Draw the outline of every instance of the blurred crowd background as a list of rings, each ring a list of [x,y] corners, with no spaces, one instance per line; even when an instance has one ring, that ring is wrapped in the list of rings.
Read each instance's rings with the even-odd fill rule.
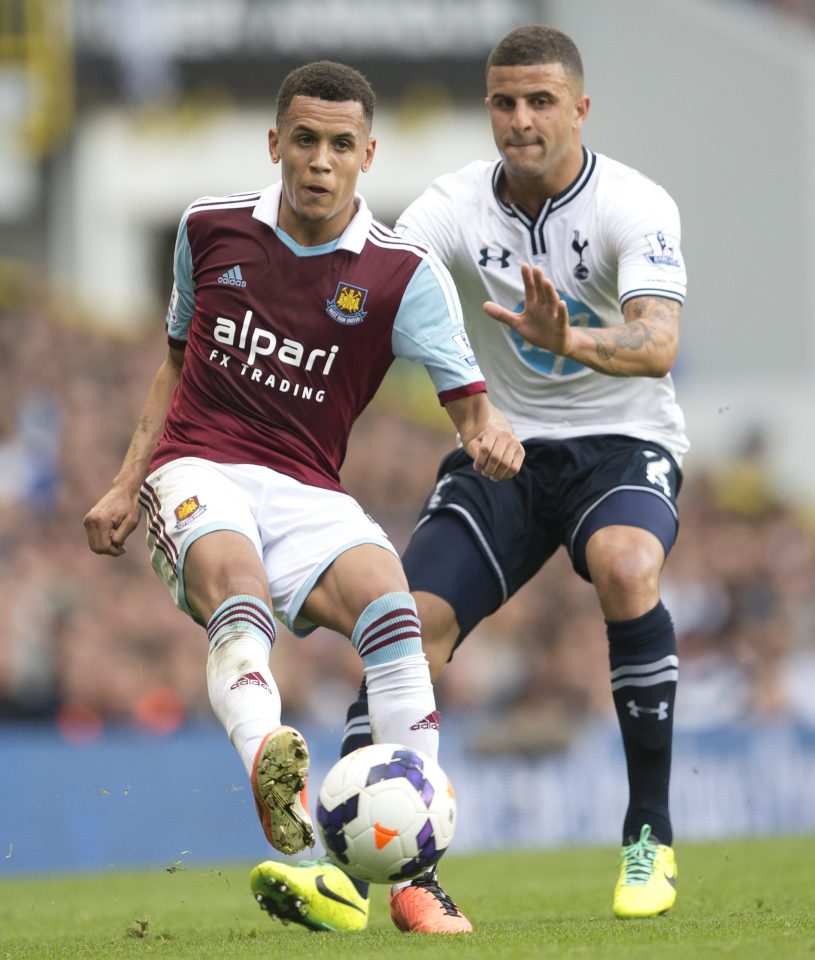
[[[89,553],[81,524],[84,513],[109,486],[123,455],[149,384],[166,348],[161,319],[168,285],[170,221],[156,247],[152,315],[134,303],[131,323],[105,324],[104,310],[87,311],[62,278],[49,277],[49,253],[37,245],[67,230],[46,222],[64,203],[65,173],[48,151],[32,152],[30,164],[47,188],[28,219],[0,209],[0,543],[0,723],[27,720],[53,725],[72,742],[94,741],[113,725],[133,724],[160,737],[189,724],[212,722],[205,681],[206,633],[177,611],[149,566],[142,527],[132,536],[126,556],[114,560]],[[676,724],[688,728],[791,719],[815,726],[815,492],[778,481],[775,431],[760,417],[745,416],[718,441],[720,456],[691,455],[680,500],[681,530],[663,579],[665,600],[676,621],[682,667]],[[583,725],[612,714],[604,624],[591,587],[577,579],[562,551],[514,601],[479,627],[455,658],[436,691],[442,711],[470,714],[478,751],[536,754],[566,750]],[[397,366],[356,429],[342,477],[348,490],[382,523],[399,549],[407,542],[416,514],[454,437],[421,372]],[[272,659],[288,723],[303,717],[337,731],[362,675],[348,641],[323,629],[298,641],[281,628]],[[815,4],[810,0],[761,0],[766,13],[808,36],[815,50]],[[2,0],[1,42],[39,5],[34,0]],[[693,367],[684,354],[677,373],[680,401],[694,403]],[[567,5],[519,3],[514,15],[518,23],[562,9]],[[697,311],[704,315],[705,269],[697,256],[690,284]],[[112,9],[146,9],[148,0],[109,0]],[[0,42],[0,69],[15,63],[9,44]],[[180,188],[172,200],[176,215],[192,197]],[[87,17],[105,3],[77,3]],[[314,58],[292,51],[287,64]],[[815,318],[803,311],[806,329],[815,327]],[[494,40],[513,24],[499,23]],[[747,11],[760,0],[738,0]],[[806,246],[792,238],[786,249]],[[342,50],[323,51],[340,59]]]
[[[116,473],[149,383],[166,349],[162,330],[132,341],[109,336],[62,314],[52,299],[40,293],[0,307],[0,608],[4,613],[0,644],[0,720],[55,721],[64,736],[74,741],[96,740],[108,725],[134,724],[159,736],[211,718],[205,679],[206,635],[175,608],[148,564],[143,526],[129,539],[127,555],[115,560],[90,554],[85,541],[81,518]],[[712,473],[698,468],[688,474],[681,496],[681,531],[664,576],[664,597],[676,620],[683,669],[677,723],[689,727],[795,718],[815,724],[811,692],[815,671],[815,525],[811,505],[780,496],[768,478],[761,435],[746,436],[741,453]],[[492,718],[476,746],[482,751],[537,753],[565,749],[584,723],[611,714],[605,631],[592,589],[574,575],[563,551],[508,605],[477,628],[442,679],[437,693],[442,711],[469,711]],[[358,423],[343,474],[345,485],[403,548],[439,461],[455,440],[406,369],[395,369],[381,395]],[[298,640],[281,627],[272,661],[289,721],[305,718],[337,730],[361,677],[358,658],[345,639],[324,629]],[[405,416],[404,390],[419,396],[414,416]]]

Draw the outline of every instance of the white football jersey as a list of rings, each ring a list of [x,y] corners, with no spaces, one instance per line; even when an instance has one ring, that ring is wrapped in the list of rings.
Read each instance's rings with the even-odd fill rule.
[[[397,231],[432,246],[453,275],[462,302],[466,327],[494,403],[507,415],[520,439],[541,438],[558,439],[601,434],[621,434],[660,443],[680,462],[688,446],[684,423],[670,375],[660,378],[610,376],[526,343],[512,329],[484,314],[481,304],[488,299],[520,313],[524,295],[520,266],[524,262],[541,267],[567,304],[572,325],[606,327],[624,323],[621,305],[636,296],[661,296],[683,303],[687,278],[680,250],[680,217],[675,203],[663,188],[630,167],[584,148],[584,166],[578,178],[566,191],[546,201],[536,218],[499,198],[498,187],[503,161],[478,161],[436,180],[397,220]]]

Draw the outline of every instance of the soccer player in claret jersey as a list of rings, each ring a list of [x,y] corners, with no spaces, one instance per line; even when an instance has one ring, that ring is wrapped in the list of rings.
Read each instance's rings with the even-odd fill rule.
[[[281,724],[281,700],[268,663],[275,630],[272,611],[299,636],[321,624],[349,637],[362,659],[372,722],[379,741],[403,743],[437,756],[438,718],[417,613],[398,557],[385,533],[341,487],[339,473],[351,425],[373,395],[396,355],[424,364],[471,460],[472,471],[496,481],[515,475],[525,454],[505,418],[491,404],[462,328],[460,302],[448,273],[426,246],[399,237],[375,221],[355,189],[359,173],[368,169],[376,151],[371,132],[374,95],[365,77],[347,66],[321,60],[290,73],[280,88],[276,123],[268,138],[271,160],[281,164],[281,182],[260,192],[197,200],[184,211],[176,239],[174,288],[167,317],[169,353],[158,371],[117,478],[84,520],[90,547],[97,553],[119,556],[143,513],[152,563],[179,608],[206,628],[209,639],[207,681],[211,705],[246,767],[265,836],[276,850],[290,855],[314,844],[313,826],[304,801],[309,752],[300,732]],[[338,869],[325,879],[319,870],[312,889],[321,891],[320,913],[301,922],[330,930],[365,927],[369,902]],[[303,905],[260,877],[254,893],[270,911],[299,920]]]
[[[422,624],[424,648],[435,680],[461,640],[529,580],[562,544],[568,550],[575,573],[593,584],[607,625],[611,688],[626,756],[630,800],[623,820],[621,864],[612,906],[618,917],[650,917],[672,907],[676,894],[669,798],[673,711],[678,672],[676,642],[671,616],[660,600],[659,574],[676,536],[681,459],[688,445],[670,373],[677,351],[686,277],[680,250],[680,222],[676,205],[665,190],[638,172],[584,146],[581,132],[589,112],[580,54],[570,37],[544,25],[529,25],[510,32],[492,51],[486,66],[486,106],[500,159],[473,163],[434,182],[399,218],[396,229],[407,238],[426,241],[450,269],[462,299],[467,330],[497,406],[508,416],[527,451],[523,471],[505,484],[491,484],[467,468],[467,455],[456,450],[444,460],[403,559]],[[370,730],[364,687],[349,711],[343,753],[368,742]],[[404,924],[431,894],[417,884],[394,906]]]

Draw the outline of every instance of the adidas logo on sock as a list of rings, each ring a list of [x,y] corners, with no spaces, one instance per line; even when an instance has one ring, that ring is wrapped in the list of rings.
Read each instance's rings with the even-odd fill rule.
[[[247,283],[242,277],[241,269],[239,265],[237,265],[226,271],[223,275],[218,278],[218,282],[222,284],[246,288]]]
[[[262,688],[271,694],[272,692],[262,675],[258,672],[250,672],[240,677],[236,682],[231,685],[230,689],[233,690],[243,686],[257,686]]]
[[[431,729],[438,730],[440,725],[440,716],[439,711],[436,710],[429,714],[424,718],[411,726],[410,730],[424,730]]]

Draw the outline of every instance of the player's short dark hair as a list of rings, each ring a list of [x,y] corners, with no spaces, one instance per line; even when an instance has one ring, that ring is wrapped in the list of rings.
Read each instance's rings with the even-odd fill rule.
[[[278,128],[284,120],[294,97],[300,95],[335,102],[355,101],[361,104],[365,118],[369,124],[373,121],[375,94],[367,78],[355,69],[344,64],[326,60],[321,60],[304,65],[290,72],[284,79],[278,92],[276,123]]]
[[[560,63],[569,77],[582,89],[583,79],[583,69],[582,58],[574,41],[564,33],[550,26],[539,24],[534,24],[516,28],[504,37],[493,49],[488,58],[486,66],[487,73],[491,67],[510,66],[526,66],[556,63]]]

